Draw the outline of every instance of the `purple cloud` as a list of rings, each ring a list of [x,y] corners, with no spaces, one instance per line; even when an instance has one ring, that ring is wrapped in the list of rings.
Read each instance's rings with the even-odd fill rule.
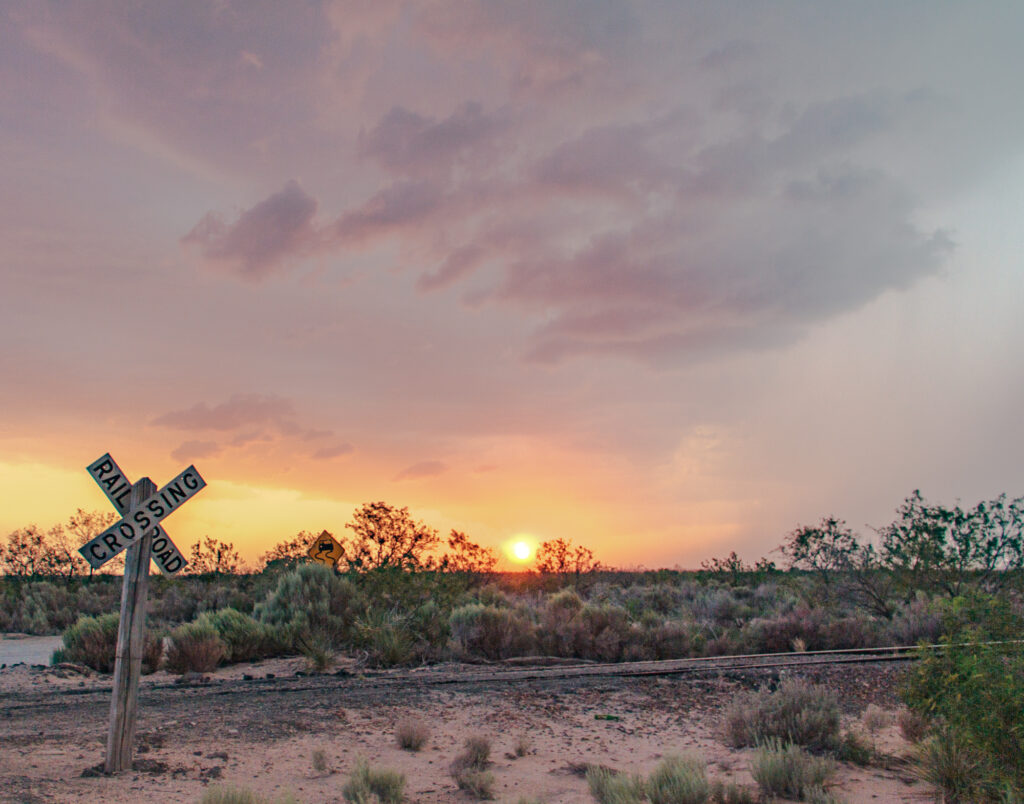
[[[421,115],[399,106],[393,107],[370,131],[360,135],[360,151],[362,155],[370,157],[389,170],[411,173],[449,168],[458,160],[470,157],[483,146],[489,151],[495,135],[506,127],[506,122],[498,117],[486,114],[479,103],[467,102],[446,118],[439,120]]]
[[[228,401],[212,406],[200,402],[187,409],[168,412],[152,420],[151,424],[178,430],[231,430],[236,428],[270,424],[290,428],[294,426],[293,420],[295,413],[293,403],[286,398],[251,394],[233,394]],[[256,434],[246,434],[254,438]]]
[[[275,272],[287,258],[310,250],[314,236],[312,221],[317,209],[317,202],[304,192],[297,182],[289,181],[284,188],[242,213],[234,223],[227,225],[217,213],[208,213],[181,241],[186,244],[198,246],[203,256],[209,261],[226,264],[232,272],[245,279],[257,281]]]

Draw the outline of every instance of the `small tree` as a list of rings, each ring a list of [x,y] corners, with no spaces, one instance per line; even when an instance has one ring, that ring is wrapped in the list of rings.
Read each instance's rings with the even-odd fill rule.
[[[808,571],[816,578],[819,591],[824,603],[831,603],[841,575],[849,570],[853,559],[860,548],[856,538],[843,520],[827,516],[816,526],[802,526],[790,533],[780,550],[788,560],[790,568]]]
[[[574,546],[571,541],[560,538],[543,542],[537,550],[536,559],[536,568],[539,573],[546,575],[557,575],[564,580],[571,575],[577,583],[581,576],[598,570],[602,565],[595,559],[592,550],[582,546]]]
[[[233,544],[221,542],[209,536],[193,544],[190,551],[189,572],[196,575],[213,573],[220,574],[239,574],[245,571],[244,564]]]
[[[979,587],[996,592],[1012,580],[1018,580],[1024,566],[1024,497],[1008,501],[1005,494],[966,510],[958,505],[952,508],[928,503],[916,489],[897,510],[899,518],[880,532],[879,563],[893,573],[906,597],[921,589],[956,597],[963,594],[971,587]]]
[[[80,546],[85,544],[118,520],[118,515],[112,511],[94,511],[88,512],[80,508],[68,519],[65,529],[72,539],[73,543],[67,552],[75,570],[87,571],[90,576],[95,572],[81,557],[77,551]],[[124,550],[102,567],[101,572],[123,573],[125,554]]]
[[[382,501],[367,503],[353,513],[353,521],[344,526],[353,532],[352,538],[344,545],[345,553],[343,557],[350,569],[363,572],[380,569],[394,569],[410,571],[430,569],[434,566],[434,560],[428,554],[439,542],[438,533],[421,522],[415,522],[410,515],[407,507],[397,508]]]
[[[285,562],[291,564],[308,559],[308,550],[315,537],[313,533],[304,530],[299,532],[295,538],[290,540],[284,540],[278,543],[270,550],[260,557],[260,561],[264,566],[274,561]]]
[[[497,561],[497,556],[493,550],[471,542],[465,533],[453,529],[447,540],[448,545],[451,552],[444,555],[440,563],[441,569],[448,572],[471,574],[488,574],[494,571]]]

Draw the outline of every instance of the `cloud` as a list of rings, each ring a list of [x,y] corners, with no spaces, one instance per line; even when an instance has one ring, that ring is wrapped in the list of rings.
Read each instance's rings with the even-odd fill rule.
[[[178,430],[217,430],[224,431],[261,425],[273,425],[290,429],[294,428],[294,407],[291,401],[281,397],[248,393],[232,395],[228,401],[212,406],[200,402],[187,409],[168,412],[152,420],[151,424]],[[246,436],[252,438],[257,437],[253,433]]]
[[[467,101],[448,117],[440,120],[424,116],[400,106],[393,107],[369,132],[362,133],[359,139],[360,153],[375,160],[389,170],[404,172],[416,172],[450,168],[457,161],[471,157],[483,146],[490,146],[496,134],[507,126],[506,121],[485,113],[480,103]]]
[[[215,442],[211,441],[193,440],[183,442],[170,454],[174,459],[185,463],[190,463],[195,460],[219,455],[223,449]]]
[[[281,190],[242,213],[233,224],[226,224],[220,215],[208,212],[182,240],[184,244],[197,246],[204,257],[211,262],[224,264],[229,270],[242,278],[254,281],[262,279],[280,269],[283,262],[289,257],[306,252],[313,246],[314,233],[312,222],[318,204],[293,179]]]
[[[328,460],[352,453],[355,447],[348,443],[320,448],[314,452],[311,457],[316,460]]]
[[[419,479],[429,477],[437,476],[447,471],[447,467],[443,462],[436,460],[427,460],[412,464],[399,472],[394,478],[395,481]]]

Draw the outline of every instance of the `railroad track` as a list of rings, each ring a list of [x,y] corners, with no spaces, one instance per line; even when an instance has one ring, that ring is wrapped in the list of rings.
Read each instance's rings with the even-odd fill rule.
[[[506,664],[441,666],[385,671],[356,672],[341,670],[336,673],[300,675],[285,677],[201,681],[193,683],[142,683],[139,694],[144,697],[175,697],[177,693],[218,697],[257,693],[280,694],[336,690],[359,691],[376,691],[467,685],[492,686],[522,682],[570,681],[574,679],[617,678],[652,676],[716,675],[754,671],[794,671],[828,665],[905,662],[916,660],[919,646],[887,646],[875,648],[737,655],[679,659],[605,663],[591,662],[550,666],[526,665],[510,667]],[[0,711],[34,707],[72,698],[109,697],[109,683],[105,682],[80,688],[67,687],[40,692],[0,694]],[[930,648],[944,649],[940,644]]]

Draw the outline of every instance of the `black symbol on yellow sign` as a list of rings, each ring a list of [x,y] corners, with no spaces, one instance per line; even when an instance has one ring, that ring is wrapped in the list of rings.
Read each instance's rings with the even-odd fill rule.
[[[324,530],[316,539],[307,551],[307,553],[312,560],[325,565],[333,567],[339,559],[343,556],[344,550],[342,546],[330,533]]]

